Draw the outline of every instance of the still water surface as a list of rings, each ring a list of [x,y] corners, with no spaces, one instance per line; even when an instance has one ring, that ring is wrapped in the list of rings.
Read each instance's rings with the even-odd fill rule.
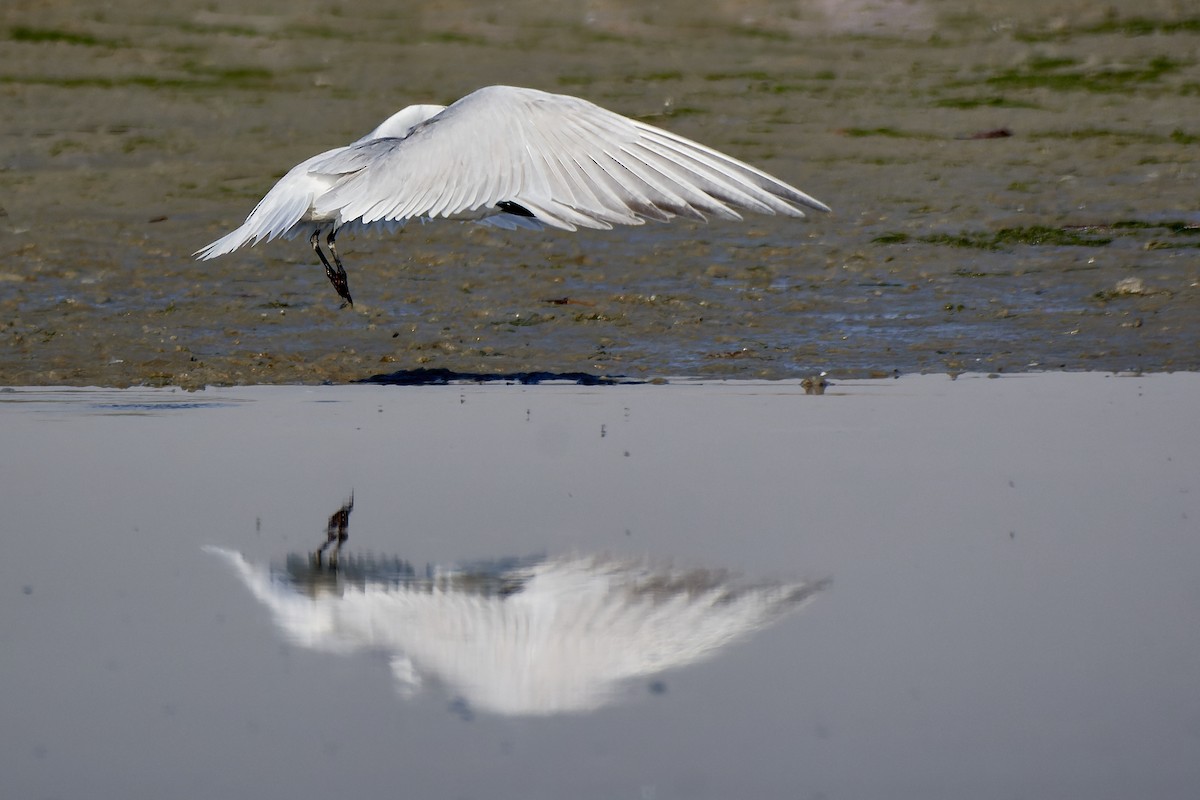
[[[470,798],[835,798],[1190,798],[1200,784],[1200,525],[1200,436],[1193,422],[1200,375],[1056,374],[999,378],[931,376],[838,384],[818,398],[794,382],[612,386],[256,387],[195,392],[14,389],[0,393],[4,559],[0,559],[0,789],[5,797],[305,797],[329,795]]]

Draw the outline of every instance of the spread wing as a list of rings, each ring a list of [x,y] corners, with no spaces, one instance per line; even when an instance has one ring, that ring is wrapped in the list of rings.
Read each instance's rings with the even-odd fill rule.
[[[562,229],[601,228],[676,217],[740,219],[737,210],[802,217],[801,207],[829,211],[821,202],[758,169],[688,139],[614,113],[578,98],[513,87],[495,86],[475,91],[415,128],[405,139],[385,138],[353,144],[309,165],[310,172],[334,177],[334,186],[315,200],[314,216],[364,225],[422,217],[480,218],[505,210],[497,204],[516,204],[546,225]]]

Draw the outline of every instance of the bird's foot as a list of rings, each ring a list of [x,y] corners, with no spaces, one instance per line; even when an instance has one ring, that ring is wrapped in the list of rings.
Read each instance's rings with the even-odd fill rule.
[[[326,274],[338,295],[343,298],[345,302],[342,307],[353,307],[353,301],[348,289],[348,277],[344,268],[339,263],[335,269],[326,264]]]
[[[339,296],[345,300],[342,308],[348,306],[353,307],[353,301],[348,289],[348,279],[347,274],[336,253],[331,236],[328,241],[336,265],[336,269],[329,261],[320,246],[319,239],[319,231],[314,231],[310,239],[310,244],[320,259],[328,278]]]

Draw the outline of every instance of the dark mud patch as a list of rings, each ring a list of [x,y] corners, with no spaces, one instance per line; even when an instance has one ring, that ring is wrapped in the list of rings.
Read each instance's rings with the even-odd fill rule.
[[[413,369],[375,375],[360,381],[367,384],[409,386],[422,386],[479,383],[499,383],[519,385],[573,384],[583,386],[602,386],[641,383],[619,377],[611,377],[581,372],[558,373],[541,371],[504,374],[488,373],[464,373],[443,369]]]

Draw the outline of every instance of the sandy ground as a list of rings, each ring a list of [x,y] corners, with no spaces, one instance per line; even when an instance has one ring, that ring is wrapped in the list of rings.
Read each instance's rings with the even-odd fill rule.
[[[175,385],[348,381],[428,369],[503,375],[529,371],[632,376],[797,377],[825,370],[838,377],[969,370],[1194,370],[1200,367],[1200,17],[1181,3],[987,2],[927,3],[886,0],[679,3],[602,2],[474,4],[262,2],[10,2],[0,13],[0,384]],[[308,155],[353,140],[404,104],[450,101],[491,82],[574,93],[692,137],[763,167],[832,205],[836,213],[807,221],[754,218],[742,224],[671,224],[600,233],[500,233],[453,223],[410,226],[400,237],[341,239],[357,306],[343,310],[304,242],[273,243],[202,264],[188,254],[237,225],[278,177]]]

